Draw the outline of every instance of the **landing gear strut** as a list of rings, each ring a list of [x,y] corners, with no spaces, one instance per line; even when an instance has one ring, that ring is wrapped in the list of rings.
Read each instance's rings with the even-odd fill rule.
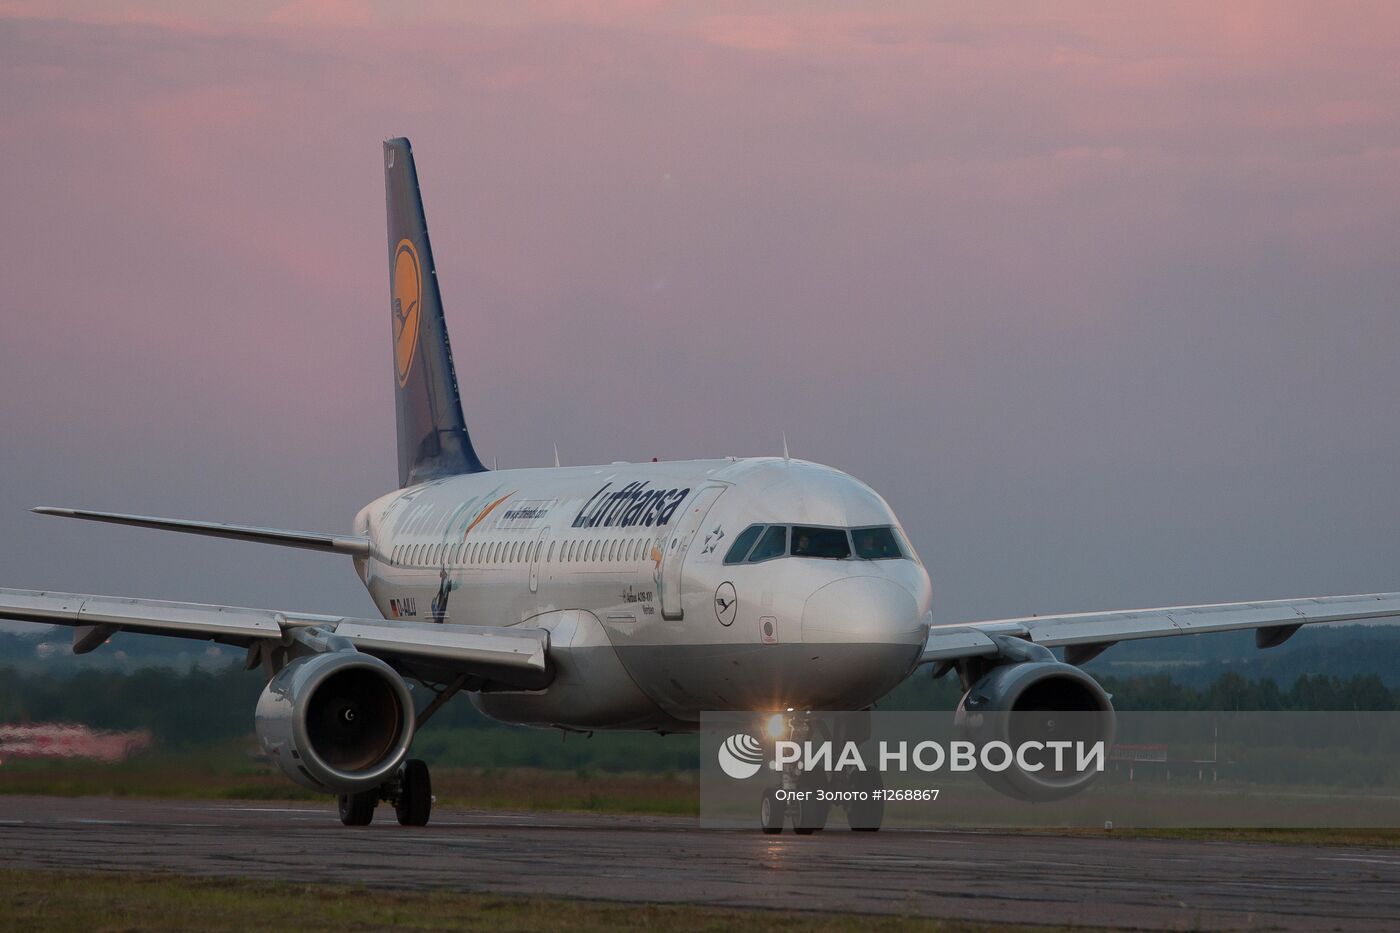
[[[422,826],[428,823],[433,801],[430,775],[426,762],[412,758],[402,765],[394,781],[377,788],[338,796],[338,808],[341,821],[345,826],[365,826],[371,824],[380,799],[392,802],[399,825]]]

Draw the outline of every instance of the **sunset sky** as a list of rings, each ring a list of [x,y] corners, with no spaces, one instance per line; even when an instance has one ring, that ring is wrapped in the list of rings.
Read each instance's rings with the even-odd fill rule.
[[[795,456],[831,464],[874,484],[898,512],[933,575],[938,622],[1048,611],[1400,590],[1400,3],[610,3],[300,2],[0,2],[0,269],[0,584],[366,614],[373,608],[342,559],[39,518],[29,505],[67,505],[337,531],[396,480],[381,139],[407,134],[415,147],[468,422],[481,455],[506,467],[580,462],[780,453],[783,431]]]

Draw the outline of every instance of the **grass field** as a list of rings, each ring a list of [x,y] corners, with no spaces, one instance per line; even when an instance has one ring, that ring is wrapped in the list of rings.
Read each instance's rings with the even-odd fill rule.
[[[107,931],[220,930],[444,930],[525,931],[566,929],[576,931],[647,930],[676,931],[715,931],[737,929],[756,931],[947,931],[951,933],[1006,928],[914,918],[625,903],[427,891],[410,892],[371,890],[359,887],[190,878],[170,875],[53,872],[0,870],[0,930]]]
[[[151,755],[115,764],[80,761],[39,761],[9,762],[0,767],[0,794],[263,800],[327,800],[326,796],[295,786],[272,767],[248,762],[245,758],[202,755]],[[699,812],[698,784],[694,773],[660,774],[616,774],[578,770],[433,768],[433,788],[439,804],[486,809],[541,810],[569,810],[624,813],[695,815]]]

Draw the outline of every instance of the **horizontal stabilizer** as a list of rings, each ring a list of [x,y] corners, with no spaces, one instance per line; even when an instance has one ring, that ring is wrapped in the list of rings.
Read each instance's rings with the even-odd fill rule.
[[[37,507],[31,510],[36,513],[163,530],[329,552],[349,554],[358,557],[368,557],[372,551],[369,538],[351,535],[336,535],[211,522],[171,519],[137,515],[48,507]]]

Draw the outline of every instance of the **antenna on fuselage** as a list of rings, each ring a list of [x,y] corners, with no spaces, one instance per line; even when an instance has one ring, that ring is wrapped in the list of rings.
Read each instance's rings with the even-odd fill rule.
[[[493,459],[492,470],[494,471],[498,470],[498,455],[493,455]]]
[[[553,446],[554,454],[554,467],[558,468],[561,467],[561,464],[559,452],[556,442]]]
[[[785,432],[783,432],[782,435],[783,459],[787,461],[791,459],[790,457],[787,440]]]

